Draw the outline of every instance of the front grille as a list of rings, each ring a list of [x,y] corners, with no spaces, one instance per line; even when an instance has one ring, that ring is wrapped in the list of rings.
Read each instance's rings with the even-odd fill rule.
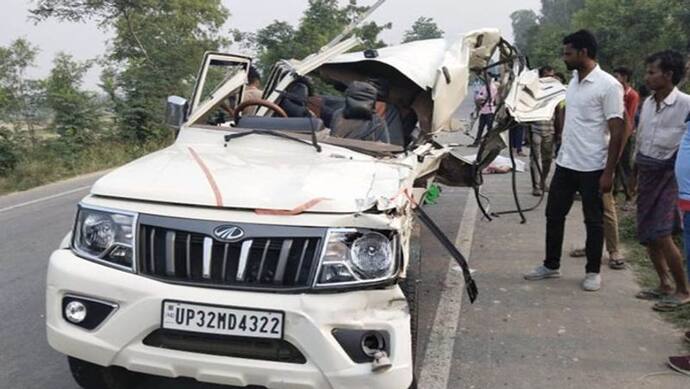
[[[306,364],[306,358],[295,346],[285,340],[275,339],[263,339],[244,337],[197,334],[159,329],[148,335],[142,342],[147,346],[213,355],[296,364]]]
[[[295,227],[296,231],[291,231],[289,227],[276,227],[277,237],[264,236],[272,231],[270,226],[261,226],[261,233],[247,234],[242,241],[228,243],[212,238],[210,232],[214,227],[224,223],[169,223],[148,224],[146,218],[140,218],[138,239],[139,253],[138,258],[139,272],[165,281],[194,283],[203,286],[289,290],[309,287],[317,265],[322,237],[322,230]],[[257,230],[246,226],[244,230]]]

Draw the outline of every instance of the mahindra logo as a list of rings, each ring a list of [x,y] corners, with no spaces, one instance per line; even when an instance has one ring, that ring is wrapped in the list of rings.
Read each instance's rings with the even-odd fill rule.
[[[222,241],[227,241],[231,242],[236,241],[242,238],[245,234],[243,230],[239,227],[231,225],[222,225],[217,227],[213,231],[213,235],[218,239]]]

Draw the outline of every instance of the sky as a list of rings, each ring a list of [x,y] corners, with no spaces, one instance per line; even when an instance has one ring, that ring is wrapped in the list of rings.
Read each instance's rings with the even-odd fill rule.
[[[515,10],[527,8],[538,10],[540,6],[540,0],[387,0],[370,18],[380,23],[393,22],[393,29],[384,32],[381,36],[385,42],[392,44],[400,42],[404,33],[419,16],[431,17],[447,35],[455,35],[474,29],[486,27],[495,27],[500,29],[506,37],[513,38],[509,15]],[[28,11],[35,1],[29,0],[1,0],[3,4],[0,14],[0,46],[5,46],[20,37],[26,38],[41,50],[37,60],[37,66],[28,73],[33,77],[44,77],[49,71],[55,54],[62,51],[72,55],[79,60],[93,59],[104,53],[109,35],[107,31],[99,30],[94,23],[79,23],[59,22],[52,20],[36,24],[28,19]],[[296,25],[309,0],[223,0],[224,5],[230,10],[231,15],[227,24],[227,29],[235,28],[245,31],[254,31],[269,24],[274,20],[283,20]],[[99,69],[95,68],[85,78],[85,86],[90,89],[97,89]],[[376,0],[358,0],[360,5],[374,4]]]

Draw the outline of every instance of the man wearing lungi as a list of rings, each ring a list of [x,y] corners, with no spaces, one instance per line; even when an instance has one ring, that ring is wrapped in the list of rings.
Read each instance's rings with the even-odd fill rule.
[[[662,51],[647,58],[646,84],[653,92],[642,105],[637,136],[637,151],[635,160],[638,170],[637,232],[640,243],[645,245],[659,278],[659,288],[640,291],[635,297],[646,299],[656,299],[660,300],[654,305],[654,310],[665,311],[674,310],[683,305],[690,303],[690,295],[687,276],[683,268],[683,258],[672,236],[681,231],[681,219],[677,201],[678,197],[678,187],[674,171],[674,165],[681,140],[686,130],[686,123],[690,110],[690,96],[679,91],[676,85],[683,79],[685,63],[682,55],[674,51]]]

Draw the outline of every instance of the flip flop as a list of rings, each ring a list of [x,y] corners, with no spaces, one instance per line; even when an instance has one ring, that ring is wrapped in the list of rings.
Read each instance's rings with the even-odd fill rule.
[[[660,300],[665,298],[669,296],[669,294],[661,291],[657,289],[643,289],[634,296],[638,299],[645,300]]]
[[[584,257],[586,256],[586,252],[584,248],[577,248],[579,249],[574,249],[570,251],[569,256],[572,257]]]
[[[625,260],[621,258],[622,259],[609,259],[608,264],[609,268],[616,270],[620,270],[625,269],[626,265],[625,264]]]
[[[690,299],[684,301],[680,300],[674,296],[670,296],[670,297],[663,299],[655,304],[652,308],[656,311],[661,312],[670,312],[675,311],[684,306],[690,304]]]

